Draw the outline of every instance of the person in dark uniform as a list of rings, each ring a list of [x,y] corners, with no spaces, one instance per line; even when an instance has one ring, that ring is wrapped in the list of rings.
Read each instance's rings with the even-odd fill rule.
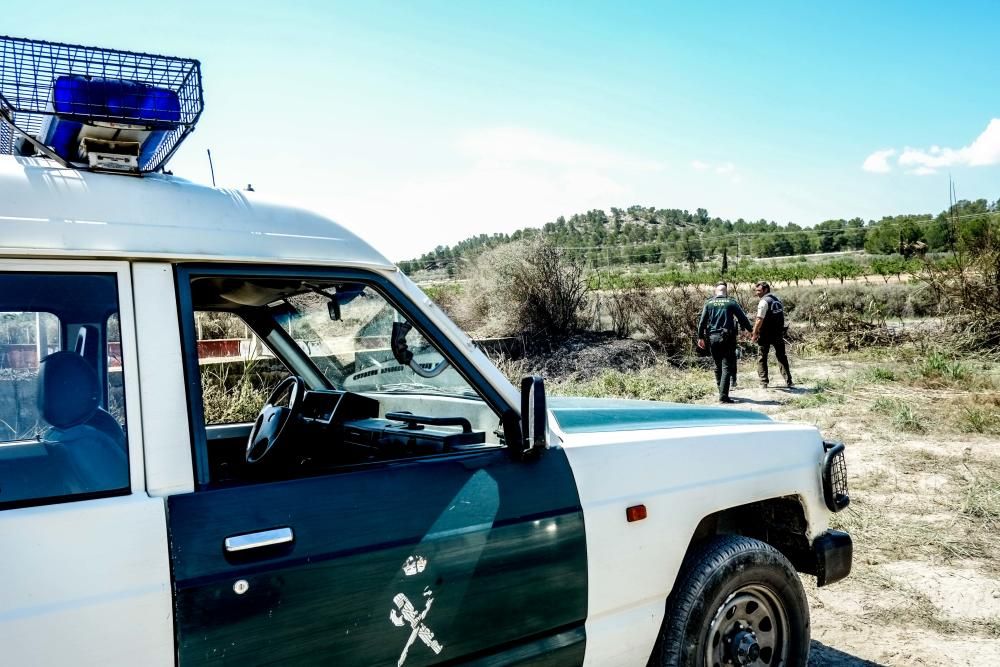
[[[720,282],[716,287],[714,297],[705,303],[698,326],[699,347],[708,348],[715,363],[715,374],[719,392],[719,402],[730,403],[735,402],[729,397],[730,381],[735,371],[738,327],[742,327],[746,331],[753,329],[746,315],[738,303],[728,296],[728,290],[725,282]]]
[[[794,387],[785,348],[784,336],[785,330],[785,321],[783,304],[777,296],[771,293],[769,283],[761,281],[755,284],[755,295],[760,299],[751,339],[759,345],[757,368],[762,387],[766,389],[769,385],[768,357],[771,346],[773,347],[780,371],[788,388]]]

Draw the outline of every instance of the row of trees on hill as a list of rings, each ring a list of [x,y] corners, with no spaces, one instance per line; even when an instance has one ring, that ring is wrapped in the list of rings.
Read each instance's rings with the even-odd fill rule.
[[[595,271],[588,275],[588,284],[593,289],[613,289],[638,284],[648,287],[711,285],[721,279],[734,284],[751,284],[759,280],[766,280],[776,285],[808,285],[835,280],[842,284],[848,280],[863,278],[868,282],[903,280],[920,272],[928,262],[949,267],[954,261],[947,256],[934,259],[905,258],[899,255],[873,256],[866,261],[850,257],[843,257],[817,262],[801,261],[789,261],[778,263],[745,259],[722,269],[717,262],[705,263],[694,270],[675,266],[663,270],[640,273]]]
[[[763,258],[858,250],[881,255],[898,254],[905,258],[929,252],[948,252],[981,246],[988,235],[997,233],[1000,216],[1000,201],[961,201],[936,216],[929,214],[889,216],[877,221],[865,221],[860,218],[828,220],[807,229],[791,222],[783,226],[768,220],[748,221],[741,218],[733,221],[711,216],[704,208],[694,211],[636,206],[627,209],[593,210],[566,218],[562,216],[540,228],[525,228],[510,234],[480,234],[450,246],[441,246],[419,258],[399,263],[404,272],[411,273],[424,269],[447,269],[451,274],[484,251],[512,242],[540,237],[560,248],[569,260],[588,264],[596,268],[641,264],[687,263],[691,268],[708,258],[725,256],[737,260],[747,257]]]

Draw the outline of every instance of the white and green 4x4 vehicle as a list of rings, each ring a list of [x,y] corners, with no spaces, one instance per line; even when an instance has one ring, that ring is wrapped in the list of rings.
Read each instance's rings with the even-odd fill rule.
[[[354,234],[330,220],[237,191],[203,187],[166,174],[161,168],[201,113],[200,67],[194,61],[0,37],[0,178],[0,662],[6,665],[602,665],[806,665],[810,616],[798,573],[809,573],[823,586],[849,574],[852,550],[848,534],[828,529],[827,516],[847,505],[842,446],[824,442],[816,429],[745,411],[633,401],[547,398],[538,377],[513,387],[485,356],[404,274]],[[251,377],[267,382],[270,396],[257,395]],[[210,335],[212,327],[239,335]]]

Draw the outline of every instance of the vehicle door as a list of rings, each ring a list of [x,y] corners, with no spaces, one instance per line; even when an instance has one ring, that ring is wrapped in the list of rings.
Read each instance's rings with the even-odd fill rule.
[[[575,485],[563,451],[553,447],[532,461],[519,460],[503,443],[500,415],[510,409],[446,339],[384,279],[359,272],[216,269],[204,266],[179,268],[177,278],[191,407],[197,490],[168,498],[168,517],[174,581],[178,660],[182,666],[220,662],[238,664],[412,665],[472,663],[581,664],[583,655],[587,583],[583,520]],[[311,454],[297,458],[303,474],[288,473],[288,463],[276,477],[245,462],[246,439],[266,390],[290,371],[304,378],[309,389],[341,388],[377,401],[378,417],[405,410],[417,417],[464,419],[484,442],[445,450],[336,460],[318,467],[313,460],[350,439],[345,431],[312,442],[304,432],[277,446]],[[392,357],[392,331],[399,322],[414,327],[406,338],[421,370],[449,368],[432,380],[418,375]],[[257,395],[252,411],[240,404]],[[414,432],[437,427],[413,423]]]
[[[128,665],[141,655],[143,665],[173,664],[170,582],[164,503],[145,494],[132,295],[129,268],[125,262],[0,260],[0,592],[0,662],[6,665]]]

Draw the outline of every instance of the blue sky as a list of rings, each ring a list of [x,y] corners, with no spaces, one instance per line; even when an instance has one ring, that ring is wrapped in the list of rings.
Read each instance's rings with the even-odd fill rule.
[[[260,194],[319,210],[342,222],[398,261],[473,235],[540,225],[559,215],[631,204],[709,210],[712,214],[810,225],[832,217],[874,218],[904,212],[937,212],[947,206],[949,173],[961,198],[1000,198],[1000,119],[1000,50],[1000,2],[774,3],[752,7],[749,3],[458,2],[203,2],[18,3],[4,9],[1,34],[197,57],[203,64],[206,110],[198,129],[170,164],[177,175],[208,183],[206,147],[212,148],[219,185],[240,188],[251,182]]]

